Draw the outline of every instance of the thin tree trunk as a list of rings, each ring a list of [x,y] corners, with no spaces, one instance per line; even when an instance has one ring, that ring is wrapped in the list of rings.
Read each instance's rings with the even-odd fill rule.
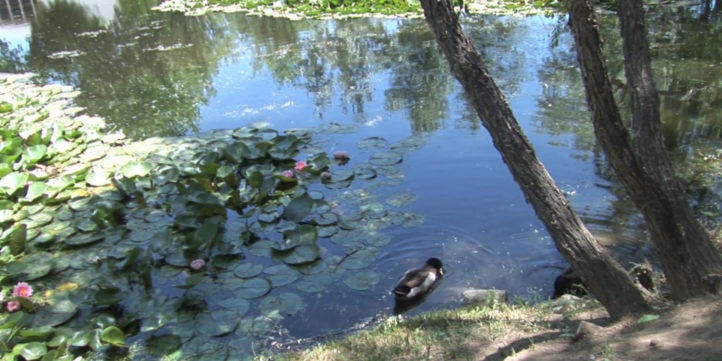
[[[648,311],[651,307],[649,294],[635,283],[623,268],[601,247],[581,221],[537,157],[533,148],[518,124],[505,98],[489,74],[479,54],[464,33],[448,0],[421,0],[426,19],[449,63],[452,71],[462,85],[481,120],[491,135],[495,146],[518,184],[553,238],[557,247],[574,269],[578,271],[587,286],[605,307],[613,318],[617,319],[628,314]]]
[[[578,56],[590,106],[596,135],[610,162],[635,204],[644,216],[648,225],[668,283],[675,298],[681,300],[702,294],[719,292],[719,280],[722,273],[722,258],[711,242],[708,234],[696,218],[683,196],[664,145],[659,116],[659,100],[651,73],[650,59],[643,21],[642,5],[636,1],[618,0],[624,46],[626,74],[632,90],[633,130],[637,146],[635,153],[629,134],[622,122],[612,91],[603,55],[592,4],[590,0],[569,0],[570,24],[576,40]]]

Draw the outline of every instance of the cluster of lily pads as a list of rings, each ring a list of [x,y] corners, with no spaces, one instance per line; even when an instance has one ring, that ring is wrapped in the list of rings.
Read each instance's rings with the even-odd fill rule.
[[[336,152],[330,158],[314,135],[319,132],[350,132],[355,126],[332,124],[310,130],[277,131],[258,124],[198,137],[156,138],[132,142],[119,133],[105,133],[103,120],[78,114],[82,109],[72,106],[73,90],[58,86],[36,87],[24,76],[5,76],[0,79],[0,121],[2,128],[0,179],[0,282],[3,292],[22,283],[43,292],[12,296],[22,307],[0,311],[0,361],[21,356],[27,360],[67,360],[95,353],[107,358],[126,356],[133,359],[156,358],[248,359],[279,326],[279,320],[303,311],[305,294],[325,292],[328,286],[340,281],[352,290],[367,290],[379,282],[380,276],[368,269],[390,237],[379,231],[392,226],[414,227],[424,221],[418,214],[396,210],[416,199],[409,193],[397,193],[382,203],[371,191],[374,187],[401,182],[403,175],[397,167],[405,153],[423,145],[424,139],[412,137],[393,144],[379,137],[363,139],[356,147],[371,154],[368,162],[343,166],[349,159],[348,152]],[[367,188],[349,188],[356,179],[369,181]]]
[[[367,14],[374,14],[386,16],[397,15],[403,15],[407,17],[421,17],[421,11],[420,3],[416,1],[399,0],[395,1],[377,0],[289,0],[282,1],[266,0],[166,0],[154,8],[154,10],[180,12],[190,16],[201,15],[209,11],[224,11],[228,12],[241,11],[259,15],[274,16],[282,16],[292,18],[308,17],[313,18],[324,18],[349,16]]]

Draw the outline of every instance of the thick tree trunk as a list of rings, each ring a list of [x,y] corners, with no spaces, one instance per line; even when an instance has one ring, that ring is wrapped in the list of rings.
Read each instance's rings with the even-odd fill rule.
[[[707,293],[717,293],[722,272],[722,258],[711,242],[708,234],[698,221],[686,201],[674,175],[672,166],[663,143],[659,114],[659,99],[652,79],[649,52],[644,28],[641,4],[627,0],[618,1],[624,46],[626,74],[632,89],[633,131],[637,145],[635,152],[628,132],[623,124],[613,96],[604,59],[591,0],[569,0],[570,24],[576,40],[578,56],[590,106],[596,135],[610,162],[635,204],[644,216],[648,225],[668,283],[675,298],[681,300]]]
[[[627,273],[598,243],[584,225],[538,159],[533,148],[518,124],[507,102],[489,74],[479,54],[463,32],[449,0],[421,0],[426,18],[456,77],[461,83],[481,120],[491,135],[495,146],[518,184],[553,238],[557,247],[574,269],[578,271],[587,286],[605,307],[614,319],[628,314],[648,311],[651,307],[649,294],[635,283]]]

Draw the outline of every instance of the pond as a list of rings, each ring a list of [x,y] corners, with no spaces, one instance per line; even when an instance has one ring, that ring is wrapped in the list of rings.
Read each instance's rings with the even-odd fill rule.
[[[448,67],[423,19],[290,20],[231,13],[213,13],[192,17],[149,10],[156,3],[119,0],[112,2],[37,1],[32,23],[0,25],[4,70],[31,71],[46,81],[70,85],[81,91],[75,102],[133,139],[206,134],[262,122],[279,131],[301,128],[324,129],[314,136],[314,146],[328,153],[346,151],[351,160],[333,168],[341,171],[376,164],[379,178],[357,179],[346,189],[312,188],[325,194],[337,213],[373,226],[371,233],[345,235],[322,244],[326,266],[333,269],[353,257],[358,264],[317,283],[287,270],[274,275],[272,259],[244,252],[245,259],[264,266],[268,278],[282,279],[267,297],[291,293],[305,308],[283,319],[273,333],[289,339],[334,335],[378,316],[391,315],[394,301],[390,291],[406,269],[421,266],[428,257],[439,257],[448,272],[440,286],[410,314],[460,305],[460,291],[469,288],[496,288],[530,301],[551,297],[553,280],[567,265],[509,173]],[[464,26],[476,43],[543,163],[592,231],[627,266],[654,257],[643,222],[618,183],[595,142],[566,19],[558,16],[505,17],[473,15],[464,18]],[[700,8],[671,6],[650,15],[650,27],[668,145],[679,164],[691,163],[698,154],[714,154],[722,135],[722,49],[713,45],[722,42],[720,19],[700,16]],[[623,84],[620,44],[613,16],[601,17],[609,55],[609,68],[619,86]],[[717,220],[719,183],[708,192],[692,193],[698,210]],[[229,214],[228,230],[243,220]],[[259,314],[258,299],[251,302],[251,314]],[[620,86],[617,93],[622,102],[626,94]],[[392,214],[394,220],[374,223]],[[296,158],[312,155],[308,150]]]

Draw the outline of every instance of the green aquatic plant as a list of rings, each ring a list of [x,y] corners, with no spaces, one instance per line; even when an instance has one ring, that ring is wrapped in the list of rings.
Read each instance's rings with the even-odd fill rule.
[[[422,139],[410,138],[397,143],[364,140],[359,144],[387,144],[375,148],[369,159],[342,170],[313,139],[323,132],[353,132],[356,127],[333,124],[310,130],[278,131],[259,123],[198,137],[154,138],[132,142],[119,133],[105,133],[103,120],[79,115],[80,109],[72,106],[74,91],[60,86],[35,87],[25,77],[0,78],[0,86],[15,89],[1,106],[0,181],[0,285],[6,309],[0,311],[0,360],[22,359],[65,360],[94,357],[142,359],[144,354],[173,358],[190,355],[205,359],[249,359],[262,340],[279,327],[280,319],[303,311],[304,294],[324,292],[334,281],[355,290],[368,290],[380,281],[379,275],[368,270],[389,238],[378,231],[393,226],[412,226],[424,219],[416,214],[386,207],[366,190],[350,188],[354,181],[387,182],[403,173],[392,169],[403,160],[403,154],[424,144]],[[402,206],[408,203],[401,201],[388,204]]]

